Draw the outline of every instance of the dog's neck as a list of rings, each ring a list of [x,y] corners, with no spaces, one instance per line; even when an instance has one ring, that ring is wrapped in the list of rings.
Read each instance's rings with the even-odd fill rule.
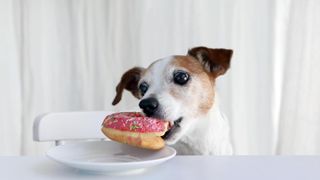
[[[230,140],[229,129],[229,123],[224,114],[220,111],[219,106],[218,97],[216,96],[213,107],[208,111],[208,113],[197,119],[195,119],[194,124],[190,127],[186,133],[174,146],[178,152],[178,154],[200,155],[229,155],[233,154]]]

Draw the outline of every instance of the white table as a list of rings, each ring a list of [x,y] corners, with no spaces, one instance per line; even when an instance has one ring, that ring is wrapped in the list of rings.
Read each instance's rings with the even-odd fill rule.
[[[126,176],[99,174],[94,174],[65,167],[48,159],[44,156],[24,157],[6,157],[2,156],[0,159],[0,180],[25,179],[30,179],[34,180],[39,179],[43,180],[52,179],[96,180],[97,179],[128,179],[132,180],[139,179],[162,180],[175,179],[179,180],[192,179],[203,180],[207,179],[214,180],[229,180],[233,179],[240,180],[274,180],[278,179],[285,180],[294,180],[298,179],[305,180],[313,179],[320,180],[320,156],[233,156],[225,157],[203,156],[177,156],[165,163],[148,170],[140,174]]]

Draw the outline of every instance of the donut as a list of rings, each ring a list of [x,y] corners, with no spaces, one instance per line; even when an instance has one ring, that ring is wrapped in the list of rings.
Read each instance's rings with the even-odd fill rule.
[[[103,122],[101,131],[109,138],[114,141],[145,149],[158,150],[165,146],[164,140],[161,138],[165,133],[168,129],[169,122],[157,119],[156,118],[146,117],[142,114],[138,112],[123,112],[119,113],[115,113],[107,116],[106,117]]]

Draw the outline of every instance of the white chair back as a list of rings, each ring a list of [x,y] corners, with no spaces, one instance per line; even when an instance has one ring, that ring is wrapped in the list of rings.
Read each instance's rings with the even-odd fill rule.
[[[101,126],[104,119],[107,115],[113,113],[106,111],[95,111],[91,112],[70,112],[48,113],[37,116],[35,120],[33,126],[33,139],[40,142],[45,141],[55,141],[57,146],[64,141],[73,140],[81,140],[98,139],[103,140],[107,139],[101,131]]]

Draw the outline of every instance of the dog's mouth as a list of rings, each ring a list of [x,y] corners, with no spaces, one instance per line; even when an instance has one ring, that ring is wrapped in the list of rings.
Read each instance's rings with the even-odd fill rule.
[[[179,118],[178,119],[174,121],[169,123],[169,127],[165,134],[161,137],[165,140],[171,137],[180,127],[180,123],[182,122],[183,118],[181,117]]]
[[[168,121],[169,122],[168,129],[163,136],[160,136],[165,140],[166,140],[173,136],[180,128],[180,125],[183,119],[183,117],[179,117],[179,118],[173,121]],[[167,118],[165,118],[160,114],[156,113],[151,116],[148,114],[144,112],[143,112],[145,116],[154,118],[158,119],[162,119],[162,120],[166,121],[168,120],[164,120]]]

